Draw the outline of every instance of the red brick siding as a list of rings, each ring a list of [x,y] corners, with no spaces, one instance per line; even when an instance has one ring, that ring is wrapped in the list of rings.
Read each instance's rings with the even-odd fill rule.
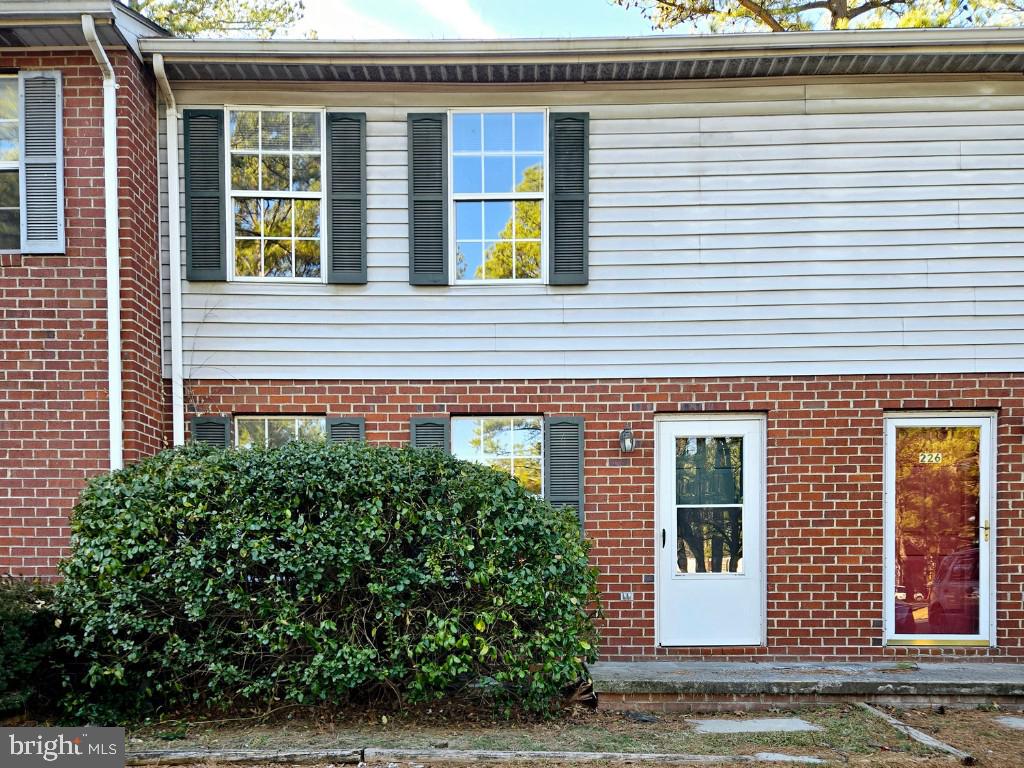
[[[602,658],[621,660],[661,657],[861,659],[921,654],[921,650],[882,648],[882,556],[883,412],[900,409],[998,409],[998,648],[923,651],[929,655],[1024,656],[1024,375],[1010,375],[948,375],[558,381],[358,382],[304,381],[192,381],[187,389],[190,406],[208,414],[309,413],[365,416],[369,441],[399,445],[408,441],[408,417],[421,414],[552,413],[584,415],[586,422],[586,530],[605,593]],[[655,413],[753,411],[767,414],[767,646],[763,648],[655,649],[653,585],[643,580],[654,573],[653,428]],[[621,455],[617,442],[619,430],[629,422],[640,441],[635,454]],[[635,594],[632,604],[614,598],[625,590]]]
[[[121,254],[122,355],[124,402],[124,459],[127,464],[158,451],[170,442],[169,400],[165,398],[161,362],[162,333],[160,304],[159,191],[156,139],[157,120],[153,79],[134,58],[123,56],[117,66],[119,109],[118,134],[120,244]]]
[[[52,54],[0,54],[0,68],[60,70],[63,74],[64,108],[66,255],[7,255],[0,257],[0,519],[0,571],[30,576],[52,576],[68,542],[67,515],[86,478],[109,467],[102,133],[102,80],[94,59],[87,51]],[[125,395],[127,456],[132,457],[151,451],[162,441],[162,389],[159,385],[158,279],[156,238],[155,117],[152,98],[140,66],[125,51],[109,51],[119,77],[118,110],[123,168],[121,172],[122,272],[128,304],[124,315],[128,352]]]

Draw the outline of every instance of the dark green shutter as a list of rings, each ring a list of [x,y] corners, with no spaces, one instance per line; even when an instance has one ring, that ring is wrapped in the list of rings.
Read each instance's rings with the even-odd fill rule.
[[[450,422],[448,418],[432,417],[415,417],[410,420],[410,444],[415,448],[430,448],[450,452]]]
[[[227,279],[226,247],[224,120],[224,110],[196,109],[184,111],[185,195],[186,219],[186,278],[195,281],[223,281]],[[173,158],[169,168],[173,173]]]
[[[362,113],[328,113],[326,117],[327,129],[325,176],[328,205],[325,217],[325,230],[327,234],[328,282],[340,284],[363,284],[367,283],[366,206],[366,116]]]
[[[19,108],[22,127],[20,141],[19,167],[21,220],[20,225],[20,249],[24,253],[64,254],[65,250],[63,120],[62,80],[60,71],[31,71],[19,73]]]
[[[585,285],[588,281],[588,147],[589,113],[551,113],[549,119],[550,195],[550,256],[549,283],[559,285]]]
[[[447,200],[447,115],[443,113],[409,113],[408,119],[409,231],[410,283],[416,285],[448,285]]]
[[[544,419],[544,494],[546,499],[556,506],[569,506],[577,511],[582,525],[583,515],[584,418],[577,416],[551,416]]]
[[[220,448],[226,448],[232,446],[231,425],[231,417],[221,417],[205,416],[192,418],[190,425],[191,439],[195,442],[203,443]]]
[[[327,436],[329,443],[339,443],[351,441],[365,441],[365,419],[361,417],[328,417],[326,421]]]

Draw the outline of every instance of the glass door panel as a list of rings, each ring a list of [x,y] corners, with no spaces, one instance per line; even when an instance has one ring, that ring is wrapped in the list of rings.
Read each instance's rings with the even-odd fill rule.
[[[887,419],[886,448],[886,582],[885,611],[888,643],[896,645],[987,645],[991,641],[993,596],[991,507],[994,496],[994,418],[986,415],[900,416]]]
[[[901,634],[947,635],[958,634],[976,635],[979,631],[980,475],[980,426],[922,426],[896,428],[895,507],[895,603],[896,633]]]
[[[676,438],[675,479],[676,493],[677,541],[676,574],[713,573],[742,573],[743,463],[743,437],[697,437],[686,436]]]
[[[742,507],[686,507],[677,509],[677,545],[676,574],[699,573],[743,573],[742,560]]]

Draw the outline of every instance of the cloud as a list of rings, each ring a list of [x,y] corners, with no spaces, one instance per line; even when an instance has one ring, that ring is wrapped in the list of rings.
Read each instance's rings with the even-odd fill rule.
[[[384,20],[363,13],[349,6],[348,0],[306,0],[304,16],[298,24],[287,31],[287,37],[306,37],[312,30],[320,39],[385,39],[408,38],[412,36],[408,30],[393,25]]]
[[[483,19],[481,15],[470,5],[469,0],[415,0],[416,4],[425,12],[443,24],[453,37],[483,39],[491,39],[501,37],[500,33]]]

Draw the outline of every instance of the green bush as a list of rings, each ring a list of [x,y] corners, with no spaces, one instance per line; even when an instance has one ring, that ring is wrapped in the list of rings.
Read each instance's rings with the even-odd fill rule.
[[[296,442],[275,450],[214,450],[194,445],[163,453],[89,483],[72,515],[72,555],[64,564],[59,596],[71,629],[66,639],[81,665],[64,705],[69,716],[124,720],[163,709],[357,701],[388,694],[412,703],[454,694],[541,712],[552,705],[562,688],[582,678],[584,662],[594,658],[595,631],[588,611],[596,601],[596,583],[573,511],[559,511],[525,491],[507,475],[433,451]]]
[[[0,578],[0,713],[18,709],[54,694],[54,687],[59,686],[59,679],[54,677],[53,655],[58,631],[52,601],[52,588],[42,583],[16,578]]]

